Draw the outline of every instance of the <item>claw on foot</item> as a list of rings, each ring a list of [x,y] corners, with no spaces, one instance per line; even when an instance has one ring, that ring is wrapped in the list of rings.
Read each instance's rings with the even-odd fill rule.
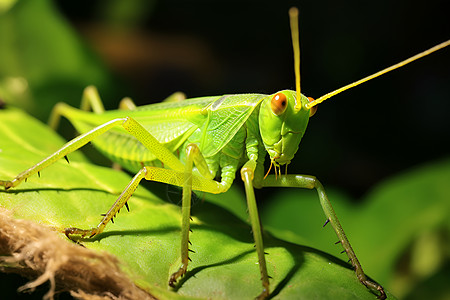
[[[369,280],[363,280],[365,281],[361,281],[361,283],[370,289],[375,293],[377,291],[381,294],[377,296],[377,299],[383,300],[387,297],[382,286]]]
[[[89,235],[89,239],[90,238],[96,235],[98,232],[97,228],[94,228],[89,230],[85,230],[71,227],[72,228],[66,228],[64,231],[64,232],[68,239],[69,239],[73,241],[75,240],[70,236],[74,235],[78,235],[82,237],[80,238],[83,238],[88,235]]]
[[[382,300],[386,299],[386,295],[382,287],[380,285],[377,289],[380,293],[380,294],[377,298],[381,300]]]
[[[186,273],[186,267],[182,266],[178,269],[178,271],[174,273],[170,276],[169,282],[169,286],[174,287],[175,287],[176,281]]]
[[[13,182],[11,181],[1,181],[0,179],[0,186],[4,186],[5,191],[12,187],[13,187]]]
[[[264,288],[262,292],[259,296],[256,297],[257,300],[261,300],[266,299],[269,295],[269,290],[265,288]]]

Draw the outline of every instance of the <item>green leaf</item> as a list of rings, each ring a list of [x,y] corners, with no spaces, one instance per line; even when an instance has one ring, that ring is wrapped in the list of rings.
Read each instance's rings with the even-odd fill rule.
[[[83,245],[95,251],[107,251],[120,259],[124,269],[139,286],[162,299],[184,298],[251,299],[261,292],[260,274],[249,225],[236,216],[241,212],[231,213],[212,203],[199,201],[193,206],[193,215],[191,241],[194,252],[187,273],[176,290],[170,290],[167,286],[169,275],[178,268],[181,216],[179,207],[154,195],[167,195],[168,187],[160,184],[161,189],[154,194],[141,185],[129,202],[131,212],[121,211],[113,224],[108,224],[105,232],[94,238],[83,240]],[[11,210],[16,218],[23,218],[49,225],[59,230],[68,227],[90,228],[98,224],[101,213],[105,213],[114,202],[131,177],[123,172],[90,164],[79,153],[69,154],[70,165],[64,159],[43,170],[40,177],[33,176],[16,188],[6,192],[0,190],[0,205]],[[376,299],[359,281],[350,266],[338,259],[316,249],[280,240],[266,233],[265,237],[266,256],[274,298],[287,299],[318,299],[325,298],[348,299]],[[47,127],[17,109],[0,109],[0,176],[2,180],[10,179],[60,147],[64,142]]]

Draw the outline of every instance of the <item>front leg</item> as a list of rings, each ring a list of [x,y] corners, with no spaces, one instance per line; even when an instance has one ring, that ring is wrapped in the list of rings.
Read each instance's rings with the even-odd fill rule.
[[[343,247],[348,256],[350,261],[354,268],[359,281],[373,292],[379,293],[378,298],[381,299],[385,299],[386,295],[382,286],[368,279],[364,273],[360,263],[356,256],[356,255],[349,242],[333,208],[326,194],[323,186],[316,177],[307,175],[286,175],[278,176],[270,175],[261,183],[265,187],[292,187],[312,189],[316,189],[318,193],[321,205],[326,216],[327,220],[326,222],[331,224]]]
[[[262,234],[261,226],[255,197],[254,193],[253,182],[256,166],[256,161],[250,160],[241,168],[241,176],[244,183],[246,194],[247,202],[252,230],[256,249],[258,257],[258,261],[260,269],[261,279],[263,287],[263,290],[257,299],[264,299],[268,297],[270,292],[269,285],[269,276],[267,270]]]

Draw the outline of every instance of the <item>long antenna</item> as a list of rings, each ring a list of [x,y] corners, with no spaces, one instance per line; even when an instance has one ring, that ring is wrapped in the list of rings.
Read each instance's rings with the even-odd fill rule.
[[[298,16],[298,10],[296,7],[292,7],[289,11],[290,23],[292,40],[294,55],[294,68],[295,72],[296,94],[296,104],[293,109],[297,111],[302,109],[301,102],[301,97],[300,90],[301,92],[300,83],[300,52],[299,39]]]
[[[430,54],[449,45],[450,45],[450,40],[448,40],[431,48],[409,58],[390,67],[384,69],[378,72],[352,83],[324,95],[311,102],[306,104],[306,108],[310,109],[312,107],[346,90],[361,84],[365,82],[401,67],[413,61]]]

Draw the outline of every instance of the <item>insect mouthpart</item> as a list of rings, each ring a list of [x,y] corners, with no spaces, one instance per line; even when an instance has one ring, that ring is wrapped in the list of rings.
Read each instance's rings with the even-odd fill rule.
[[[279,164],[277,165],[282,165],[289,164],[291,161],[291,157],[290,159],[287,155],[283,154],[280,154],[282,155],[277,158],[274,158],[274,163]]]
[[[276,149],[276,147],[275,147],[271,149],[267,149],[268,152],[270,157],[271,163],[277,166],[283,165],[285,164],[289,164],[292,158],[292,156],[290,156],[290,157],[283,152],[281,147],[280,146],[281,149]],[[281,145],[281,141],[280,139],[280,143]]]

